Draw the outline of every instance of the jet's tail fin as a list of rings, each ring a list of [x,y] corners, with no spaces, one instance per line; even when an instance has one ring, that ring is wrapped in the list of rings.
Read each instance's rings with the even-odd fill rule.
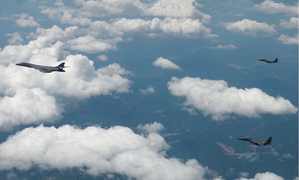
[[[265,145],[271,145],[272,143],[271,144],[272,138],[271,136],[264,144]]]
[[[278,58],[277,57],[274,61],[274,62],[278,62]]]

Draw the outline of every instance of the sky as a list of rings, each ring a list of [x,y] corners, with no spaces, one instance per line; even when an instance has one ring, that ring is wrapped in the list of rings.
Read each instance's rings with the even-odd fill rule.
[[[298,146],[298,2],[293,0],[282,1],[262,0],[201,0],[52,0],[48,1],[36,0],[1,0],[0,5],[0,108],[0,174],[3,179],[26,179],[47,176],[49,180],[61,177],[80,178],[85,177],[103,179],[142,179],[146,180],[169,179],[210,179],[267,180],[298,179]],[[238,147],[236,137],[248,135],[263,139],[273,136],[274,145],[266,149],[267,153],[262,152],[243,142],[247,149],[241,149],[243,153],[235,153],[230,146]],[[56,66],[62,62],[66,64],[65,72],[43,73],[34,69],[16,66],[19,62],[27,62],[41,65]],[[206,141],[204,137],[212,135],[213,145],[207,144],[208,150],[197,150],[197,155],[192,154],[184,144],[187,140],[203,145]],[[228,154],[236,164],[227,167],[205,153],[219,151],[218,158],[223,159]],[[273,60],[278,57],[278,64],[268,64],[257,60],[263,58]],[[273,164],[285,163],[285,169],[276,172]],[[253,169],[239,171],[241,161]],[[277,162],[271,163],[259,168],[260,164],[268,160]],[[286,131],[287,140],[276,137]],[[285,129],[280,131],[280,124],[285,124]],[[227,136],[217,140],[217,134]],[[295,169],[287,173],[289,165]],[[75,176],[72,171],[80,172]],[[271,156],[264,155],[271,152]]]

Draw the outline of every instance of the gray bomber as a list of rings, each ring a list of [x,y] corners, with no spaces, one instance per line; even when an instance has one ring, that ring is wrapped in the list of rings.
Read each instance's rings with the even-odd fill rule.
[[[49,66],[45,66],[37,65],[25,62],[20,63],[15,65],[28,67],[30,68],[34,68],[40,71],[40,72],[47,73],[51,73],[53,71],[64,72],[66,71],[62,69],[65,68],[64,65],[65,63],[64,62],[55,67]]]

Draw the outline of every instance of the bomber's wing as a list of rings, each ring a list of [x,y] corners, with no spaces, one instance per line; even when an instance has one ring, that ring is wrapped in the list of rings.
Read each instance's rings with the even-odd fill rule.
[[[41,72],[46,73],[51,73],[52,71],[48,69],[42,68],[35,68],[37,69]]]

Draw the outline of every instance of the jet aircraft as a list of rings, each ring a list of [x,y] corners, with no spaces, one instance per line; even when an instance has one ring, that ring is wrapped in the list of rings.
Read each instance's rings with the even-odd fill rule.
[[[47,73],[51,73],[53,71],[64,72],[66,71],[62,69],[65,68],[64,64],[65,64],[64,62],[55,67],[49,66],[43,66],[29,63],[25,62],[20,63],[15,65],[28,67],[30,68],[34,68],[40,71],[40,72]]]
[[[271,140],[272,142],[272,137],[271,137],[266,140],[260,140],[254,139],[247,137],[243,137],[245,138],[238,138],[239,140],[248,141],[252,144],[255,145],[260,145],[258,146],[266,145],[270,145],[272,144]]]
[[[278,62],[278,58],[277,58],[274,60],[260,59],[257,61],[263,61],[267,63],[277,63]]]

